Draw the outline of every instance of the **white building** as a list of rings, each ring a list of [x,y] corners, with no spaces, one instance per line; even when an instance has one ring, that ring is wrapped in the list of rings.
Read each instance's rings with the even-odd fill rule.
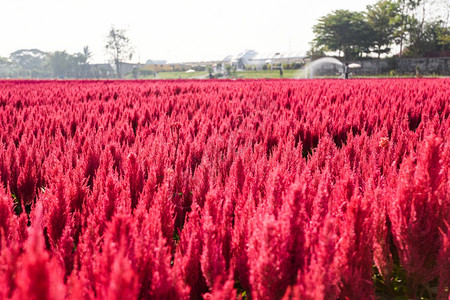
[[[266,65],[270,65],[272,68],[275,67],[279,68],[281,64],[288,63],[304,63],[306,56],[299,52],[275,52],[259,53],[253,50],[246,50],[236,55],[230,55],[224,58],[222,62],[225,64],[230,64],[238,69],[246,69],[255,67],[255,68],[259,69]]]
[[[163,65],[167,64],[167,60],[160,60],[150,59],[146,61],[146,65]]]

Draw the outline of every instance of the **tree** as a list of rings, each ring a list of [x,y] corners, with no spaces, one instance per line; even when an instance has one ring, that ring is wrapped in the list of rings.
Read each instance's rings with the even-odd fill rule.
[[[8,58],[2,57],[0,57],[0,76],[1,78],[6,77],[10,77],[11,71],[11,67],[12,63],[11,62]]]
[[[418,57],[419,56],[424,56],[427,52],[431,52],[448,51],[449,47],[448,35],[449,33],[449,28],[446,28],[442,25],[443,21],[439,20],[432,22],[425,22],[422,30],[418,29],[411,31],[411,44],[405,53],[405,55]],[[447,42],[445,39],[447,34]]]
[[[408,35],[414,29],[417,24],[417,21],[413,13],[413,12],[420,4],[421,0],[396,0],[399,7],[398,13],[396,17],[394,18],[393,22],[395,25],[396,29],[394,32],[394,37],[395,43],[400,46],[399,56],[401,57],[403,52],[404,45]]]
[[[49,74],[46,67],[46,63],[48,58],[48,53],[45,52],[38,49],[20,49],[10,54],[10,58],[13,66],[16,66],[18,70],[17,72],[17,76],[21,76],[35,78],[48,76]]]
[[[450,15],[450,7],[447,0],[378,0],[376,4],[367,6],[367,12],[351,12],[347,10],[337,10],[319,19],[319,23],[313,27],[315,38],[312,45],[311,54],[319,49],[325,51],[337,51],[340,57],[342,51],[346,60],[372,52],[377,53],[379,58],[382,53],[389,54],[394,43],[400,46],[400,58],[407,47],[407,54],[413,56],[419,56],[431,51],[448,51],[450,42],[448,22]]]
[[[117,29],[112,26],[109,33],[107,37],[107,42],[105,46],[107,51],[115,65],[118,78],[121,78],[120,67],[121,63],[132,58],[133,50],[132,46],[130,45],[130,41],[128,37],[125,29]]]
[[[367,6],[367,20],[369,24],[372,28],[374,36],[373,37],[374,48],[373,52],[377,53],[379,58],[382,53],[389,53],[391,49],[389,46],[393,44],[395,36],[394,34],[397,27],[396,18],[399,12],[400,7],[398,2],[394,2],[390,0],[379,0],[376,4]]]
[[[310,51],[309,49],[306,53],[306,55],[310,57],[317,56],[325,56],[325,52],[323,48],[323,46],[317,46],[315,42],[314,41],[309,43],[310,47]]]
[[[90,60],[92,56],[92,52],[90,51],[88,46],[84,46],[82,52],[79,52],[73,55],[73,59],[75,64],[76,75],[77,79],[81,77],[79,76],[88,77],[88,68],[89,60]]]
[[[344,52],[344,58],[347,60],[358,57],[361,53],[370,51],[368,50],[373,44],[373,31],[371,27],[365,19],[364,13],[360,12],[353,12],[346,10],[337,10],[319,19],[319,23],[313,27],[313,32],[315,33],[316,37],[314,41],[316,47],[324,46],[324,50],[329,51],[338,51],[340,57],[340,52]]]
[[[411,13],[414,22],[409,33],[410,41],[408,48],[408,55],[417,56],[421,56],[428,52],[447,51],[448,49],[448,33],[449,31],[448,22],[450,11],[450,6],[448,0],[444,1],[430,0],[419,0],[415,8]]]
[[[441,47],[441,50],[444,51],[450,51],[450,27],[446,26],[443,26],[438,29],[438,43]]]
[[[450,5],[448,5],[448,1],[446,6],[445,4],[445,9],[443,17],[441,21],[442,21],[442,25],[439,31],[438,37],[439,43],[442,47],[442,51],[450,51],[450,28],[449,24],[450,14]]]
[[[49,65],[53,72],[53,76],[59,78],[64,78],[69,77],[70,72],[74,69],[76,63],[75,59],[64,50],[65,51],[56,51],[50,54],[49,57]]]
[[[83,59],[82,63],[85,65],[89,64],[89,61],[92,57],[92,52],[90,51],[88,46],[86,45],[87,46],[83,47],[82,57]]]

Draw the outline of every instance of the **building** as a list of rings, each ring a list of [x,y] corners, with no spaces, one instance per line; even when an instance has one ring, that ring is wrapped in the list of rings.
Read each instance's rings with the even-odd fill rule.
[[[160,60],[150,59],[144,64],[149,65],[163,65],[167,64],[167,60]]]
[[[271,68],[279,68],[284,64],[301,63],[302,65],[307,57],[299,52],[273,52],[259,53],[253,50],[246,50],[236,55],[229,55],[222,60],[223,65],[230,64],[238,69],[247,69],[251,68],[260,69],[264,66],[270,65]]]

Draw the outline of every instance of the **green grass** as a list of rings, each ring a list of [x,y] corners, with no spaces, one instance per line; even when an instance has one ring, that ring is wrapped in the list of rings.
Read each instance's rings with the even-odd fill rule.
[[[208,71],[200,71],[198,72],[189,73],[183,72],[159,72],[156,77],[151,75],[145,76],[139,76],[139,79],[208,79]],[[280,74],[279,70],[262,70],[254,71],[250,70],[248,71],[239,71],[232,74],[229,78],[255,79],[265,79],[280,78]],[[283,78],[297,78],[299,73],[303,71],[295,70],[283,70]]]
[[[236,73],[239,78],[247,78],[262,79],[281,78],[280,76],[280,72],[277,68],[277,70],[267,70],[251,71],[253,70],[240,71]],[[298,73],[302,72],[298,70],[283,70],[283,78],[296,78]]]
[[[197,79],[207,78],[208,76],[208,72],[206,71],[200,71],[198,72],[187,73],[185,72],[161,72],[157,73],[156,77],[150,75],[148,76],[139,76],[139,79],[194,79],[199,78]]]

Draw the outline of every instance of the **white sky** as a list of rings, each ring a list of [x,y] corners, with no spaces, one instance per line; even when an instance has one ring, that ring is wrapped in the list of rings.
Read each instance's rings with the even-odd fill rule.
[[[87,44],[93,53],[93,62],[104,62],[108,59],[104,49],[107,34],[112,25],[118,28],[126,28],[131,42],[135,49],[133,61],[144,63],[148,59],[163,59],[171,62],[194,61],[222,59],[228,54],[236,54],[246,49],[252,49],[258,52],[272,52],[295,51],[306,52],[309,48],[309,42],[313,39],[312,26],[317,23],[317,19],[337,9],[347,9],[355,11],[364,11],[367,5],[376,3],[376,0],[314,0],[310,1],[288,0],[229,0],[225,1],[203,0],[168,0],[150,1],[128,0],[12,0],[3,2],[0,6],[0,56],[9,57],[10,53],[19,49],[37,48],[44,51],[65,50],[69,53],[81,52]]]

